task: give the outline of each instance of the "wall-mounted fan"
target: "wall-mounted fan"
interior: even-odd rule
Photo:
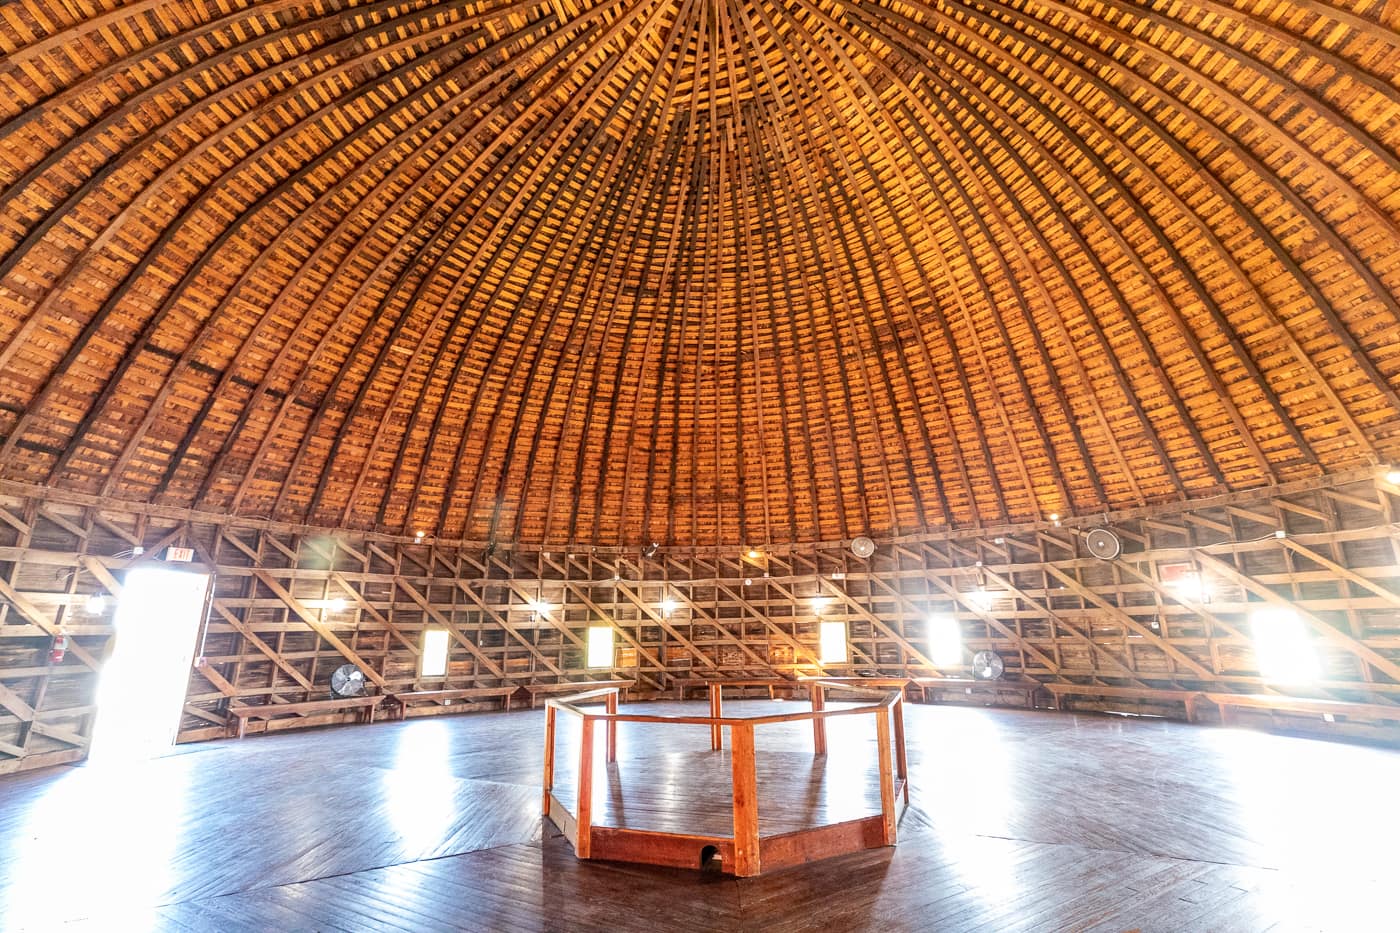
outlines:
[[[852,540],[850,547],[852,552],[858,557],[864,559],[868,558],[875,553],[876,545],[871,538],[864,536],[858,536]]]
[[[996,652],[989,650],[980,650],[973,655],[972,664],[973,676],[979,680],[994,680],[1000,678],[1004,671],[1004,662]]]
[[[1102,560],[1114,560],[1122,553],[1122,543],[1118,535],[1108,528],[1094,528],[1086,533],[1085,540],[1087,548],[1092,555]]]
[[[365,677],[363,672],[353,664],[345,664],[332,671],[330,682],[332,694],[340,698],[361,696],[365,695]]]

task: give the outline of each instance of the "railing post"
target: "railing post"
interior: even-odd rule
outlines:
[[[722,718],[722,685],[711,681],[709,685],[710,717],[715,719]],[[721,750],[723,746],[723,727],[717,723],[711,725],[712,750]]]
[[[903,692],[893,706],[894,718],[894,732],[897,767],[897,776],[903,783],[903,794],[905,805],[909,803],[908,769],[905,737],[904,704]]]
[[[812,719],[813,727],[814,755],[823,755],[827,752],[826,729],[825,717],[817,716]],[[809,684],[810,701],[813,712],[822,712],[825,707],[825,686],[814,682]]]
[[[543,815],[548,819],[551,809],[551,801],[555,760],[556,708],[552,703],[547,706],[546,713],[546,742],[544,755],[543,778],[543,798],[542,805]]]
[[[591,854],[591,813],[593,774],[593,754],[594,720],[585,713],[582,717],[582,729],[577,794],[576,828],[576,854],[581,858],[589,858]]]
[[[894,781],[891,762],[891,731],[888,710],[881,708],[875,713],[879,759],[880,799],[883,819],[882,840],[884,845],[894,845],[896,841],[896,823]]]
[[[616,746],[617,730],[617,721],[609,719],[606,726],[607,738],[607,761],[615,764],[617,756]],[[618,711],[618,695],[616,691],[606,696],[606,708],[608,713],[615,715]]]
[[[734,841],[735,875],[741,877],[757,875],[761,867],[760,861],[754,725],[748,724],[735,724],[730,727]]]

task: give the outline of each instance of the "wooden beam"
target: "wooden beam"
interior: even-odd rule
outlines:
[[[57,624],[13,588],[4,578],[0,576],[0,594],[27,619],[50,636],[58,635],[61,628]],[[88,668],[95,671],[100,667],[100,663],[93,655],[74,640],[70,640],[69,651]]]
[[[1201,551],[1197,556],[1201,562],[1222,577],[1233,580],[1272,605],[1292,610],[1315,631],[1327,640],[1361,658],[1394,680],[1400,683],[1400,665],[1293,603],[1279,596],[1270,589],[1241,572],[1228,563]]]
[[[395,576],[395,584],[412,600],[439,625],[448,630],[456,641],[468,650],[471,655],[494,676],[500,678],[505,676],[504,671],[469,638],[462,631],[457,625],[445,616],[436,608],[404,578]]]
[[[292,610],[304,622],[318,635],[364,674],[366,678],[382,689],[386,686],[383,677],[323,623],[316,615],[297,599],[273,577],[264,571],[255,567],[253,574]]]

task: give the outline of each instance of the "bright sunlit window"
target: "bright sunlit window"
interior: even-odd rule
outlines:
[[[960,626],[956,618],[949,616],[934,616],[929,619],[929,657],[939,668],[960,666],[962,660],[962,642]]]
[[[1293,610],[1272,607],[1256,610],[1251,617],[1256,658],[1260,672],[1265,679],[1280,683],[1302,683],[1314,680],[1319,676],[1320,666],[1311,640],[1307,635],[1303,622]]]
[[[587,666],[591,668],[605,668],[612,667],[614,662],[614,632],[609,626],[592,626],[588,629],[587,652]]]
[[[847,633],[845,621],[823,621],[820,628],[820,663],[825,664],[842,664],[847,662]]]
[[[444,629],[426,629],[423,634],[422,655],[422,671],[421,676],[428,678],[445,676],[448,662],[449,632]]]

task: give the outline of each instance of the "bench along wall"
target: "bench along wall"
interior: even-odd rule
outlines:
[[[93,724],[95,677],[111,639],[112,599],[99,614],[87,612],[91,593],[117,594],[128,567],[163,557],[170,546],[194,549],[196,565],[215,573],[214,596],[202,638],[203,665],[191,673],[180,737],[189,742],[227,734],[230,707],[327,698],[330,672],[347,662],[360,668],[374,691],[511,686],[591,679],[634,679],[634,697],[661,693],[683,679],[877,671],[892,676],[967,676],[970,653],[988,648],[1002,656],[1008,677],[1078,686],[1062,695],[1076,707],[1181,716],[1165,691],[1298,695],[1371,704],[1355,716],[1236,710],[1230,721],[1265,720],[1394,739],[1388,706],[1400,703],[1400,551],[1394,521],[1400,489],[1373,475],[1346,474],[1262,492],[1107,516],[883,540],[870,560],[857,559],[842,541],[820,546],[692,551],[566,547],[544,550],[404,538],[250,521],[152,506],[129,506],[12,484],[0,486],[0,773],[82,758]],[[1251,611],[1270,604],[1295,608],[1318,652],[1321,675],[1306,687],[1271,683],[1259,673],[1248,626]],[[938,669],[928,654],[929,615],[955,615],[964,641],[963,666]],[[426,627],[450,632],[447,678],[419,678],[419,652]],[[821,620],[848,624],[849,665],[819,664],[818,631]],[[616,649],[613,669],[588,669],[584,650],[590,625],[612,626]],[[1122,557],[1104,562],[1087,553],[1083,533],[1106,522],[1124,544]],[[61,630],[71,638],[63,663],[47,661],[52,637]],[[352,718],[348,713],[274,722],[280,729]],[[1209,600],[1180,587],[1183,574],[1196,574]],[[411,714],[449,712],[463,706],[428,706]]]

